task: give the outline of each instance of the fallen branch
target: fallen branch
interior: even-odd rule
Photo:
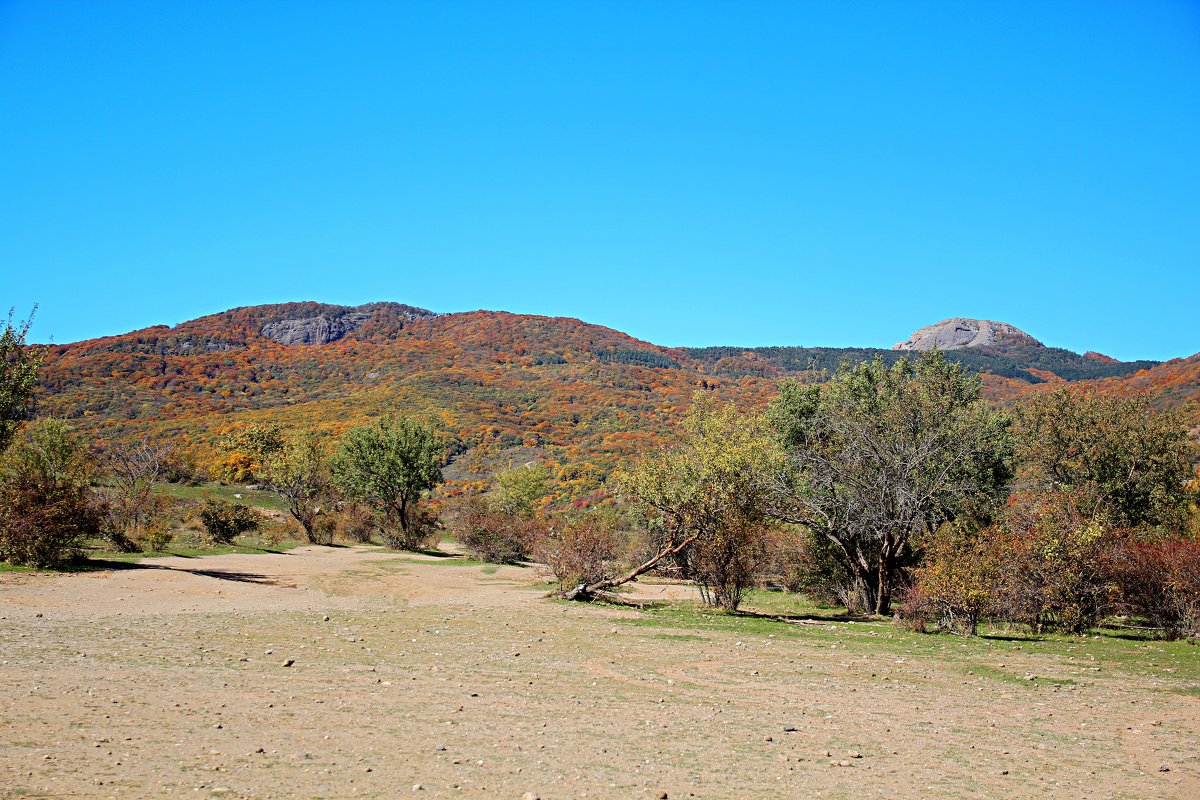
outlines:
[[[600,593],[610,594],[607,590],[631,581],[654,568],[663,559],[677,554],[697,540],[697,534],[686,538],[681,542],[660,552],[649,560],[626,573],[616,577],[603,579],[590,584],[582,583],[562,595],[563,599],[586,601],[595,600]]]

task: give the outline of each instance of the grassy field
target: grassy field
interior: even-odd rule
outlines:
[[[229,502],[238,502],[255,507],[286,512],[287,506],[279,495],[271,491],[210,482],[197,485],[164,483],[155,486],[155,492],[165,496],[200,501],[211,499],[217,499]]]

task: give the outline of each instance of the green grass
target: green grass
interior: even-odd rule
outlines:
[[[823,608],[801,595],[773,592],[749,592],[741,611],[730,614],[692,601],[651,604],[618,622],[631,627],[672,631],[651,634],[656,637],[726,633],[742,638],[759,637],[801,642],[817,647],[835,646],[849,657],[893,656],[934,662],[961,670],[964,674],[1033,687],[1074,684],[1119,675],[1122,680],[1137,680],[1152,676],[1167,684],[1166,690],[1200,695],[1200,646],[1151,638],[1148,634],[1117,628],[1100,628],[1085,637],[1056,634],[1035,635],[1017,630],[983,627],[977,638],[903,631],[886,618],[848,618],[842,609]],[[1011,667],[999,666],[1011,660]]]
[[[255,507],[278,511],[287,511],[286,504],[280,496],[268,490],[250,489],[241,486],[212,483],[205,483],[197,486],[182,484],[159,484],[155,486],[155,493],[167,496],[191,500],[219,499],[229,502],[238,502]]]

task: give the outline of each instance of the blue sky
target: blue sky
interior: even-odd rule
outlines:
[[[1007,320],[1053,345],[1126,357],[1168,358],[1200,352],[1200,4],[1192,2],[483,3],[0,2],[0,303],[21,313],[39,302],[35,339],[65,342],[183,320],[235,306],[304,299],[350,304],[387,299],[449,312],[482,308],[578,317],[666,345],[891,345],[922,325],[957,315]]]

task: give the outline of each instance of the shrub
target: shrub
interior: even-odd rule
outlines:
[[[383,528],[381,532],[384,543],[389,549],[416,551],[432,548],[437,545],[443,527],[436,513],[423,505],[409,511],[408,529],[389,526]]]
[[[582,584],[588,584],[602,580],[618,571],[621,565],[621,555],[626,545],[626,537],[617,530],[611,519],[596,514],[589,513],[567,518],[561,516],[554,525],[545,525],[538,530],[532,542],[533,555],[550,570],[563,590]]]
[[[376,521],[374,515],[369,508],[353,502],[345,507],[337,520],[337,532],[343,539],[358,543],[369,543],[376,528]]]
[[[101,534],[110,547],[120,552],[138,552],[146,549],[145,545],[151,540],[162,541],[162,531],[169,530],[173,507],[169,498],[147,492],[139,495],[131,496],[118,491],[110,490],[104,493],[102,508],[103,514]],[[162,547],[153,547],[151,551],[160,551]],[[172,537],[167,532],[166,542]]]
[[[0,473],[0,558],[15,563],[42,567],[51,566],[74,554],[86,537],[95,535],[100,529],[101,507],[90,489],[90,480],[96,469],[87,450],[74,439],[69,426],[58,420],[48,419],[33,425],[24,441],[12,448],[5,456]]]
[[[1000,539],[994,530],[972,531],[953,524],[942,526],[930,539],[923,564],[913,573],[914,582],[901,609],[901,619],[914,630],[919,622],[921,630],[930,621],[942,631],[975,635],[980,621],[993,607],[1000,580]]]
[[[926,633],[928,624],[934,616],[933,606],[922,585],[918,582],[910,586],[902,595],[895,617],[898,624],[903,628],[911,632]]]
[[[845,600],[853,594],[853,578],[833,550],[833,545],[823,537],[818,537],[805,528],[790,527],[770,533],[767,543],[768,550],[766,574],[790,592],[802,592],[820,604],[828,606],[845,605]]]
[[[210,499],[206,501],[204,506],[199,513],[199,517],[212,541],[218,544],[231,544],[237,535],[257,530],[262,523],[262,516],[253,509],[243,504]]]
[[[1116,554],[1114,572],[1121,589],[1124,607],[1129,613],[1143,617],[1151,624],[1161,629],[1166,639],[1191,638],[1200,637],[1200,541],[1180,536],[1168,536],[1125,541]]]
[[[532,540],[536,537],[542,522],[537,518],[504,511],[478,497],[469,497],[461,502],[457,515],[457,533],[463,545],[474,558],[494,563],[517,563],[529,557]]]
[[[174,538],[172,532],[166,524],[156,524],[141,531],[138,541],[139,549],[144,552],[164,552]]]
[[[95,534],[99,526],[100,515],[86,490],[81,487],[62,488],[50,494],[41,492],[35,487],[9,485],[0,496],[0,559],[14,563],[40,567],[53,566],[77,554],[85,538]]]
[[[194,456],[187,453],[173,452],[163,461],[162,479],[169,483],[197,486],[203,483],[205,476],[203,472],[197,464]]]
[[[329,514],[323,513],[316,516],[310,527],[305,533],[310,543],[328,546],[333,544],[338,522],[337,518]]]
[[[728,527],[712,535],[697,539],[692,548],[696,579],[704,602],[732,612],[737,609],[745,589],[754,584],[761,573],[765,562],[767,536],[761,528],[737,525]]]
[[[1002,531],[995,541],[1000,574],[998,612],[1009,621],[1024,622],[1038,633],[1049,624],[1071,633],[1082,633],[1095,624],[1101,616],[1114,608],[1120,592],[1112,578],[1112,557],[1118,536],[1104,525],[1103,520],[1081,512],[1079,499],[1071,492],[1027,493],[1014,494],[1004,516]]]

